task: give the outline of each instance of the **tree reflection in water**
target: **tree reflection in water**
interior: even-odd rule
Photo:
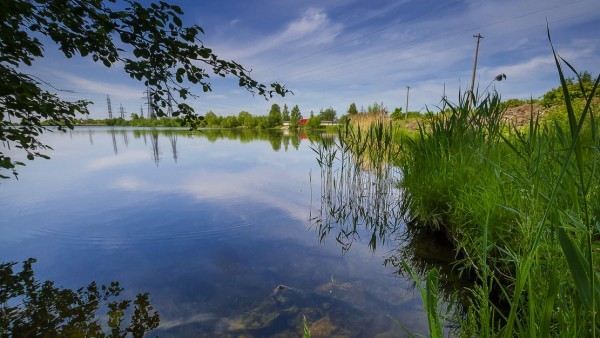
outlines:
[[[142,337],[148,332],[159,326],[159,315],[150,303],[148,293],[139,293],[133,301],[120,297],[123,290],[116,281],[107,286],[99,286],[94,282],[75,290],[57,287],[53,281],[39,281],[34,277],[33,265],[36,260],[31,258],[23,262],[21,271],[14,271],[15,263],[0,263],[0,337]],[[98,315],[101,309],[107,312],[102,316]]]

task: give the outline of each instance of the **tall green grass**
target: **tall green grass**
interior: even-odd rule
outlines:
[[[407,195],[407,209],[414,226],[442,232],[455,243],[457,250],[457,268],[474,275],[477,281],[471,291],[471,304],[461,318],[460,335],[481,337],[502,336],[546,337],[550,336],[595,337],[600,325],[597,314],[600,304],[600,289],[598,281],[598,258],[600,219],[600,141],[597,135],[598,122],[594,114],[593,99],[600,81],[600,75],[588,91],[581,84],[581,91],[585,93],[585,103],[578,111],[572,103],[563,68],[567,67],[577,75],[575,69],[552,49],[564,98],[565,121],[541,121],[533,112],[526,128],[506,125],[502,120],[503,106],[497,93],[490,93],[470,108],[466,97],[460,95],[458,103],[447,102],[448,109],[431,117],[427,125],[420,126],[419,135],[403,144],[402,161],[403,177],[402,186]],[[437,307],[427,304],[427,311],[436,311]],[[438,335],[436,328],[431,334]]]

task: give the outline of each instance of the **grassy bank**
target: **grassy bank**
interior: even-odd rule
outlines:
[[[456,259],[455,269],[475,281],[469,291],[469,303],[456,319],[460,323],[457,335],[472,337],[504,336],[545,337],[550,336],[595,337],[599,331],[600,288],[598,279],[600,236],[600,144],[596,97],[599,78],[593,80],[581,78],[571,81],[565,79],[563,67],[572,67],[556,56],[562,105],[549,107],[542,120],[532,105],[529,122],[519,126],[510,124],[503,117],[507,107],[494,92],[472,104],[467,96],[460,97],[457,103],[446,102],[446,109],[419,122],[418,133],[414,135],[391,128],[381,128],[384,122],[372,123],[371,128],[386,131],[392,136],[377,136],[385,142],[396,142],[402,147],[397,158],[391,159],[402,168],[401,188],[404,194],[405,210],[409,225],[413,229],[441,233],[455,245]],[[429,317],[432,337],[441,335],[437,304],[437,272],[431,271],[424,274],[425,283],[419,283]]]
[[[502,122],[503,106],[496,94],[488,95],[471,109],[466,96],[448,110],[431,118],[427,128],[421,126],[418,137],[405,142],[402,163],[403,174],[402,187],[408,194],[408,210],[413,226],[444,232],[455,244],[461,268],[476,276],[478,282],[472,291],[472,303],[462,320],[460,334],[466,336],[544,337],[549,336],[596,336],[599,324],[597,313],[600,296],[597,273],[600,215],[600,140],[597,135],[598,121],[594,114],[593,100],[600,76],[587,92],[582,81],[581,89],[588,97],[572,100],[562,68],[565,64],[557,58],[557,66],[564,100],[563,119],[551,118],[541,122],[533,112],[526,127],[511,127]]]

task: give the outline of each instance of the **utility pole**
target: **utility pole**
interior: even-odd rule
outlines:
[[[112,119],[112,107],[110,97],[111,96],[107,95],[107,99],[108,115],[109,119]]]
[[[405,114],[405,117],[408,118],[408,108],[409,96],[410,86],[406,86],[407,90],[406,97]]]
[[[476,70],[478,61],[478,53],[479,49],[480,41],[483,37],[479,32],[477,35],[473,35],[473,37],[477,39],[476,46],[474,61],[472,75],[470,92],[471,98],[471,103],[474,107],[475,103],[475,97],[474,90],[476,74]]]

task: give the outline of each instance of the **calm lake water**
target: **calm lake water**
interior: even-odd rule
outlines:
[[[322,173],[313,150],[320,138],[315,136],[223,131],[191,133],[185,131],[91,128],[77,128],[69,133],[44,134],[44,141],[54,148],[50,160],[35,160],[20,170],[19,180],[3,180],[0,184],[0,256],[2,261],[22,261],[30,257],[38,258],[35,269],[39,278],[53,280],[62,287],[75,288],[93,281],[104,283],[119,281],[130,298],[140,292],[149,292],[152,303],[160,313],[161,325],[155,333],[161,336],[299,336],[303,314],[309,320],[313,336],[394,337],[427,332],[427,326],[418,292],[410,281],[396,274],[396,269],[382,263],[395,249],[395,243],[378,243],[375,251],[369,246],[371,234],[358,231],[349,250],[344,250],[335,229],[324,231],[322,218],[324,186]]]

